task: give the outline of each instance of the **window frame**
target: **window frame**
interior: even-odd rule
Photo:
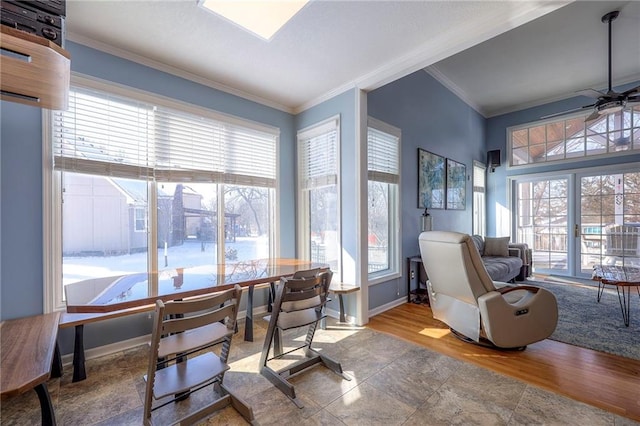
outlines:
[[[297,171],[296,175],[297,183],[297,204],[298,208],[297,221],[297,252],[300,259],[311,260],[310,202],[309,197],[309,190],[313,188],[305,188],[302,181],[301,170],[304,156],[303,145],[306,140],[334,131],[336,132],[336,155],[335,176],[336,182],[332,184],[336,186],[337,206],[336,205],[338,215],[337,222],[338,248],[342,253],[342,247],[341,192],[341,129],[340,114],[311,125],[297,131],[296,140],[297,161],[296,165]],[[342,255],[338,255],[338,265],[335,271],[332,269],[335,275],[334,280],[340,282],[342,275]]]
[[[629,127],[622,130],[610,129],[610,118],[606,118],[606,132],[597,134],[604,135],[607,141],[609,135],[618,132],[624,132],[628,131],[630,134],[630,147],[625,150],[611,150],[609,142],[604,149],[604,153],[593,154],[589,155],[586,147],[588,134],[588,124],[583,127],[584,135],[579,137],[584,138],[584,154],[575,156],[567,156],[567,144],[576,138],[567,137],[566,132],[561,139],[564,150],[563,158],[548,160],[546,154],[550,149],[545,150],[545,159],[543,161],[533,162],[529,161],[523,164],[513,164],[513,135],[516,131],[534,128],[567,121],[581,119],[583,122],[587,115],[582,112],[525,123],[514,126],[508,127],[506,131],[507,170],[525,170],[528,168],[561,164],[568,164],[581,161],[588,161],[596,159],[617,157],[621,156],[636,155],[640,153],[640,148],[634,148],[633,136],[634,132],[640,132],[640,107],[633,107],[627,111],[631,114],[629,118],[630,122]],[[528,141],[526,148],[532,146],[528,137]],[[548,142],[545,130],[545,144]]]
[[[61,177],[63,171],[54,169],[53,118],[56,111],[42,110],[43,136],[43,264],[44,268],[43,291],[43,305],[45,313],[67,309],[64,300],[62,238],[62,199],[63,185]],[[203,107],[114,83],[85,76],[72,72],[71,86],[91,90],[95,90],[141,102],[157,105],[196,116],[221,121],[226,124],[268,133],[274,137],[275,177],[273,184],[265,187],[270,191],[269,204],[269,249],[274,257],[279,256],[279,241],[276,241],[279,234],[279,210],[276,206],[279,195],[279,151],[280,129],[274,126],[229,115]],[[148,271],[152,280],[158,275],[151,272],[158,270],[158,252],[156,231],[157,227],[157,183],[165,180],[148,179],[148,211],[145,217],[145,230],[134,230],[147,233],[148,257]],[[211,182],[218,185],[220,192],[225,185],[234,185],[247,186],[246,182]],[[219,250],[217,263],[225,263],[224,250]],[[224,200],[218,199],[219,210],[224,212]],[[154,232],[148,232],[151,227]]]
[[[486,189],[487,169],[486,165],[478,161],[474,160],[473,165],[472,191],[473,195],[472,201],[473,217],[472,230],[473,234],[485,236],[486,234]],[[476,184],[478,180],[476,175],[482,169],[482,187],[477,186]]]
[[[379,181],[375,179],[370,179],[368,163],[369,155],[368,141],[369,135],[369,127],[378,131],[397,138],[397,158],[398,164],[397,183],[388,183],[389,187],[388,202],[389,207],[388,218],[389,227],[388,231],[389,235],[389,244],[388,251],[389,267],[383,270],[368,272],[368,281],[369,285],[373,285],[402,277],[401,244],[402,227],[400,210],[402,205],[401,200],[401,172],[402,168],[401,151],[401,129],[369,116],[367,119],[367,203],[369,198],[368,189],[368,181]],[[362,259],[366,259],[367,265],[369,261],[368,250],[368,238],[367,240],[367,254]],[[368,223],[368,217],[369,213],[367,213],[367,225]]]

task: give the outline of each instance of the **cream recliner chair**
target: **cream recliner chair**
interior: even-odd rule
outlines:
[[[492,281],[485,268],[477,249],[469,235],[455,232],[432,231],[420,233],[419,243],[422,260],[428,277],[427,287],[434,318],[446,323],[458,337],[480,343],[486,343],[501,348],[523,348],[527,345],[548,338],[556,328],[558,313],[556,299],[552,293],[542,288],[523,285],[521,286]]]

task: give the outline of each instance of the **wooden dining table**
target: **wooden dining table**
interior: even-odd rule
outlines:
[[[253,340],[252,330],[253,322],[253,295],[255,286],[274,283],[285,277],[289,277],[298,271],[317,268],[328,269],[330,265],[300,259],[282,258],[266,258],[262,259],[247,260],[221,265],[207,265],[184,268],[169,268],[153,273],[144,272],[107,277],[94,278],[65,285],[66,307],[68,313],[105,313],[126,310],[154,304],[158,300],[166,301],[183,299],[213,293],[231,288],[237,284],[248,290],[247,309],[245,328],[245,340]]]

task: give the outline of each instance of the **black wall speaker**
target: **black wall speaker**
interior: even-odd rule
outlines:
[[[496,167],[499,167],[501,164],[501,154],[500,150],[490,150],[487,154],[487,167],[491,169],[491,172],[494,172]]]

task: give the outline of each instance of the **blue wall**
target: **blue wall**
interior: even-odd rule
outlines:
[[[470,178],[474,159],[485,163],[486,157],[485,134],[485,119],[431,76],[424,71],[420,70],[408,76],[368,93],[368,115],[401,129],[402,133],[402,146],[401,151],[402,171],[401,175],[402,255],[403,259],[420,253],[417,240],[420,230],[420,219],[423,209],[418,208],[417,194],[418,190],[418,170],[417,149],[421,148],[467,165],[467,173]],[[468,233],[472,233],[472,184],[468,179],[466,191],[466,210],[431,210],[434,230],[451,230]],[[399,288],[401,297],[407,298],[406,277],[377,285],[369,289],[370,310],[397,299]]]
[[[42,153],[42,109],[2,101],[1,108],[0,184],[2,188],[0,210],[1,227],[0,262],[1,319],[8,319],[42,313],[43,298]],[[77,44],[68,41],[66,48],[72,55],[72,71],[86,75],[121,84],[280,128],[279,164],[280,256],[295,257],[295,234],[291,224],[295,222],[295,184],[294,117],[290,114],[250,101]],[[150,333],[149,316],[143,315],[134,318],[122,319],[88,325],[94,331],[86,333],[85,346],[89,348]],[[62,353],[71,353],[71,330],[64,330],[61,334]]]
[[[43,301],[43,274],[42,203],[42,144],[41,109],[3,101],[0,106],[1,110],[0,142],[1,226],[1,274],[0,278],[1,318],[5,319],[42,313]]]
[[[500,149],[502,166],[497,168],[494,173],[489,173],[487,183],[487,235],[497,235],[502,225],[498,212],[508,210],[508,198],[507,177],[528,174],[562,171],[563,170],[620,164],[640,161],[640,154],[620,157],[597,158],[561,164],[552,164],[507,170],[507,128],[537,121],[544,116],[569,110],[594,103],[594,99],[582,96],[572,98],[494,117],[487,120],[487,150]],[[637,86],[640,82],[637,82],[614,88],[618,92]]]

